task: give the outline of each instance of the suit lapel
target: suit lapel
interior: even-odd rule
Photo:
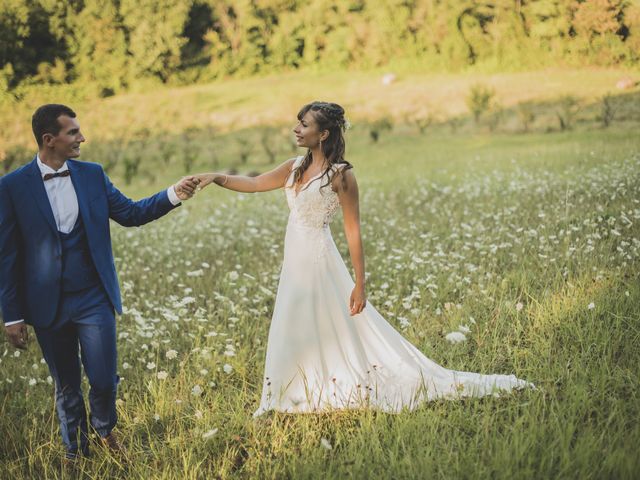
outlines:
[[[58,232],[53,213],[44,185],[40,170],[37,164],[37,160],[34,158],[27,168],[26,180],[28,185],[28,189],[32,194],[37,205],[50,227],[56,232]]]
[[[71,173],[70,177],[76,193],[79,210],[81,217],[86,229],[88,229],[89,221],[87,195],[87,185],[83,170],[76,161],[71,160],[67,160],[67,165]]]

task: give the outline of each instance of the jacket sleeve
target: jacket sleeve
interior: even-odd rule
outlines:
[[[5,178],[0,178],[0,304],[2,311],[2,320],[6,323],[24,319],[23,281],[20,266],[21,247],[20,234],[13,204],[8,189]]]
[[[162,217],[177,206],[171,203],[165,190],[151,196],[138,201],[134,201],[122,194],[112,183],[104,171],[102,169],[109,209],[109,216],[118,223],[124,226],[140,226]]]

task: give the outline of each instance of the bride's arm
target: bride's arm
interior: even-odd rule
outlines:
[[[222,173],[205,173],[194,175],[200,182],[198,187],[203,188],[212,183],[215,183],[224,188],[239,192],[251,193],[268,191],[277,189],[283,187],[291,171],[295,159],[289,159],[274,169],[254,177],[239,175],[229,175]]]
[[[349,249],[351,260],[355,274],[355,286],[350,296],[349,305],[352,315],[360,313],[364,308],[366,304],[365,283],[365,273],[364,256],[360,229],[359,206],[359,196],[357,183],[353,172],[349,169],[334,178],[334,187],[338,194],[343,213],[345,233]]]

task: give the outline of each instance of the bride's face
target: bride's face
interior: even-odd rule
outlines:
[[[299,147],[312,148],[317,147],[320,141],[326,139],[326,132],[320,132],[318,125],[310,110],[308,111],[297,124],[293,131],[296,137],[296,143]]]

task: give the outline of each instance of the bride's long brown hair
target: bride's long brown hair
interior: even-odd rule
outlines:
[[[330,184],[332,180],[330,173],[334,165],[346,165],[342,168],[338,169],[340,176],[345,171],[353,167],[352,165],[344,159],[345,149],[345,142],[343,133],[346,129],[347,124],[344,116],[345,111],[341,106],[335,103],[315,101],[303,106],[298,113],[297,117],[300,121],[310,110],[321,132],[328,129],[329,134],[326,140],[322,141],[321,146],[323,155],[327,161],[327,167],[320,177],[312,180],[309,184],[316,180],[321,180],[326,176],[328,181],[321,188]],[[293,186],[297,185],[304,173],[312,163],[312,158],[311,149],[309,149],[299,166],[294,169]]]

